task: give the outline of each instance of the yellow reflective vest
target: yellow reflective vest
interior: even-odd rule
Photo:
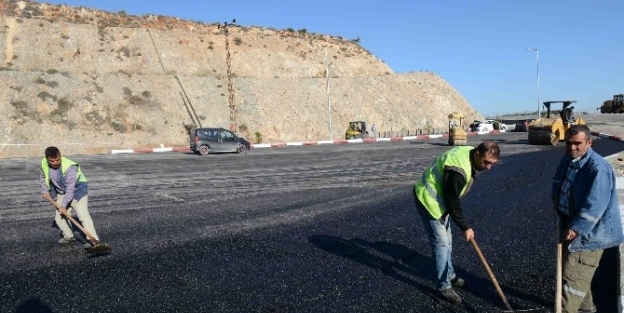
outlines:
[[[470,146],[458,146],[448,151],[436,158],[431,166],[425,171],[420,180],[416,182],[414,191],[417,197],[433,218],[438,219],[442,217],[446,210],[443,194],[443,176],[445,168],[452,168],[466,177],[466,185],[461,189],[460,197],[462,197],[466,192],[471,180],[472,166],[470,159],[470,153],[474,148]]]
[[[87,194],[88,190],[87,180],[85,176],[82,172],[79,164],[71,160],[61,156],[61,171],[64,177],[67,170],[72,166],[77,166],[76,181],[76,185],[75,190],[74,199],[79,200],[85,195]],[[51,183],[49,174],[50,168],[46,158],[44,157],[41,162],[41,168],[44,175],[46,185],[52,196],[54,199],[56,196],[56,190],[50,186]],[[60,187],[65,188],[65,180],[60,178],[59,176],[58,183]]]

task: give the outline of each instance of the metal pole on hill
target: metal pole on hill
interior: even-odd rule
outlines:
[[[234,24],[228,24],[226,21],[223,26],[224,30],[226,57],[226,70],[228,90],[228,103],[230,111],[230,125],[229,130],[235,132],[237,131],[237,126],[236,107],[234,101],[234,93],[232,76],[231,67],[231,57],[228,36],[228,27]]]
[[[326,70],[326,85],[327,101],[329,118],[328,122],[329,126],[329,140],[332,140],[332,125],[331,108],[331,104],[329,94],[329,71],[327,53],[327,47],[326,50],[325,60]]]
[[[540,84],[539,65],[539,50],[536,48],[528,48],[525,50],[531,51],[535,51],[536,53],[536,57],[537,77],[537,101],[538,111],[537,109],[538,115],[538,120],[541,116],[540,111],[540,102],[539,98],[540,92]]]

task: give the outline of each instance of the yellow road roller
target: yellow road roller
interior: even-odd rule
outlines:
[[[448,115],[449,121],[449,129],[448,144],[451,146],[458,146],[467,144],[467,133],[463,126],[464,115],[457,113],[452,113]]]
[[[560,140],[564,140],[565,132],[573,125],[585,125],[585,121],[581,118],[575,119],[573,115],[574,106],[570,106],[577,101],[565,100],[567,101],[547,101],[543,102],[544,106],[547,110],[546,117],[542,117],[535,120],[528,125],[528,140],[530,145],[557,145]],[[554,103],[562,103],[562,109],[559,113],[559,117],[555,117],[555,113],[551,118],[551,105]]]

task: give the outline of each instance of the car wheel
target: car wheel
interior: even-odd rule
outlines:
[[[506,126],[505,126],[501,127],[502,132],[503,131],[506,131],[507,130]]]
[[[245,145],[241,144],[242,145],[239,145],[237,149],[237,153],[242,154],[240,153],[245,153],[247,151],[247,147]]]
[[[199,154],[202,155],[208,155],[210,152],[210,148],[206,145],[201,145],[199,150]]]

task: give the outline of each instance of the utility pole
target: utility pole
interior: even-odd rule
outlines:
[[[536,53],[537,81],[537,95],[538,115],[537,119],[541,118],[540,110],[541,106],[540,101],[540,83],[539,64],[539,49],[535,48],[528,48],[525,50],[530,51],[535,51]]]
[[[232,77],[231,68],[231,58],[229,46],[228,31],[229,26],[232,25],[225,22],[224,25],[225,42],[226,56],[226,63],[227,69],[226,73],[227,77],[228,95],[228,101],[230,112],[230,125],[229,130],[233,132],[237,132],[237,121],[236,123],[237,114],[235,105],[234,100],[234,94]]]
[[[331,109],[331,105],[329,93],[329,70],[327,52],[327,47],[326,50],[325,58],[326,72],[326,90],[327,98],[328,112],[329,118],[328,122],[329,128],[329,140],[333,140],[332,137],[332,122]]]

